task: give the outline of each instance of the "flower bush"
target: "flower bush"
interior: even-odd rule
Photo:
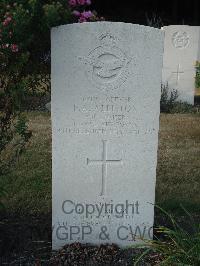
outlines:
[[[75,18],[77,18],[79,23],[90,21],[104,20],[104,18],[102,17],[98,17],[96,12],[95,11],[87,10],[86,12],[86,7],[90,6],[91,4],[91,0],[69,0],[69,5]]]
[[[21,103],[25,95],[30,91],[36,91],[42,80],[46,82],[49,91],[50,85],[49,79],[50,75],[50,31],[51,27],[69,23],[78,22],[94,21],[99,19],[94,11],[90,11],[91,0],[60,0],[56,1],[48,0],[20,0],[16,1],[10,0],[1,0],[0,3],[0,175],[2,175],[16,156],[21,152],[18,152],[25,147],[24,143],[26,143],[31,135],[26,124],[26,119],[20,115],[21,109]],[[8,148],[14,152],[9,158],[5,156],[5,152]]]

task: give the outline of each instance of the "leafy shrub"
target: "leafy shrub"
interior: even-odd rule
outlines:
[[[161,94],[160,107],[160,111],[164,113],[196,113],[199,111],[193,105],[186,102],[178,101],[177,102],[178,94],[177,90],[170,90],[167,83],[166,85],[162,84],[161,87]]]
[[[196,63],[196,73],[195,82],[195,86],[196,88],[200,88],[200,63],[198,60]]]
[[[6,173],[10,168],[17,160],[20,154],[24,149],[27,142],[31,136],[31,131],[28,130],[27,121],[26,117],[24,115],[20,114],[14,118],[9,118],[10,120],[8,122],[6,130],[2,127],[0,130],[0,137],[1,135],[0,142],[0,176]]]
[[[172,229],[167,227],[161,226],[156,229],[157,233],[161,234],[161,237],[156,237],[155,240],[150,241],[146,241],[146,246],[145,244],[146,249],[143,253],[137,260],[134,265],[138,265],[138,264],[148,253],[152,252],[156,252],[159,256],[163,258],[161,265],[167,265],[172,266],[170,265],[200,266],[200,224],[196,224],[193,218],[189,212],[182,207],[184,210],[190,226],[189,230],[186,230],[178,224],[172,216],[167,213],[163,210],[162,210],[167,216],[170,220],[172,224]]]
[[[178,93],[177,90],[170,90],[168,84],[161,84],[161,91],[160,108],[161,112],[170,113],[176,102],[178,97]]]
[[[0,186],[0,211],[5,208],[4,204],[2,203],[3,197],[4,199],[7,195],[6,191],[3,185],[1,183]]]
[[[186,102],[184,102],[178,101],[177,103],[176,101],[170,111],[170,113],[196,113],[197,111],[197,107],[196,109],[193,105]]]
[[[145,16],[146,14],[146,21],[148,26],[157,28],[161,29],[159,28],[163,27],[163,23],[161,17],[156,14],[157,13],[152,13],[150,17],[146,12]]]

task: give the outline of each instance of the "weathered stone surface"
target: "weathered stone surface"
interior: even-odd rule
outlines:
[[[160,90],[162,66],[163,38],[163,32],[155,28],[123,23],[97,22],[60,26],[52,30],[52,103],[53,149],[53,248],[57,249],[67,243],[77,242],[98,244],[107,243],[115,243],[121,246],[132,245],[141,241],[140,236],[151,238],[154,218],[154,204],[158,138]]]

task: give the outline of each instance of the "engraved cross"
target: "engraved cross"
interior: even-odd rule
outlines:
[[[117,165],[122,165],[122,160],[108,160],[107,157],[107,145],[108,141],[106,140],[102,140],[103,144],[102,159],[100,160],[89,160],[91,159],[87,158],[87,165],[101,165],[102,167],[102,176],[101,187],[101,191],[100,196],[105,195],[106,189],[106,184],[107,172],[107,168],[108,164]]]
[[[181,67],[180,64],[179,65],[178,63],[177,70],[178,71],[172,72],[172,74],[176,74],[176,83],[177,87],[180,79],[180,74],[183,74],[185,72],[181,71],[180,70]]]

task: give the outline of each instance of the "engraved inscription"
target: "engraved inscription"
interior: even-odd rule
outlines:
[[[135,112],[135,107],[131,98],[129,97],[106,97],[102,98],[94,97],[83,97],[81,102],[74,104],[73,109],[75,114],[82,114],[82,120],[81,125],[84,126],[89,125],[93,126],[97,125],[97,120],[99,126],[104,126],[109,127],[107,126],[118,127],[124,127],[130,125],[130,123],[134,124],[136,126],[136,122],[130,122],[129,118],[129,113]]]
[[[92,84],[99,89],[103,89],[110,90],[118,88],[123,84],[129,75],[128,70],[128,66],[132,58],[128,58],[125,52],[122,51],[117,45],[117,41],[115,37],[107,33],[100,37],[100,45],[91,51],[87,57],[79,57],[84,63],[86,67],[85,68],[86,73],[87,77]]]
[[[148,125],[146,128],[140,126],[141,120],[136,109],[133,97],[127,96],[112,96],[105,96],[101,97],[95,96],[85,96],[78,98],[74,99],[71,103],[71,117],[66,117],[67,122],[64,127],[58,128],[58,132],[61,134],[88,135],[92,134],[106,136],[115,135],[120,136],[146,134],[144,135],[155,134],[155,130],[152,126],[150,129]]]
[[[178,31],[174,33],[172,37],[172,42],[174,47],[177,48],[186,48],[189,44],[189,36],[186,32],[180,31]]]
[[[107,168],[108,164],[111,165],[122,165],[123,163],[124,162],[120,159],[121,160],[111,160],[107,159],[107,145],[108,141],[106,140],[102,140],[103,145],[102,158],[101,160],[92,160],[88,158],[87,159],[87,165],[100,165],[102,168],[102,172],[101,189],[100,196],[101,196],[105,195],[106,191],[106,184],[107,172]]]

